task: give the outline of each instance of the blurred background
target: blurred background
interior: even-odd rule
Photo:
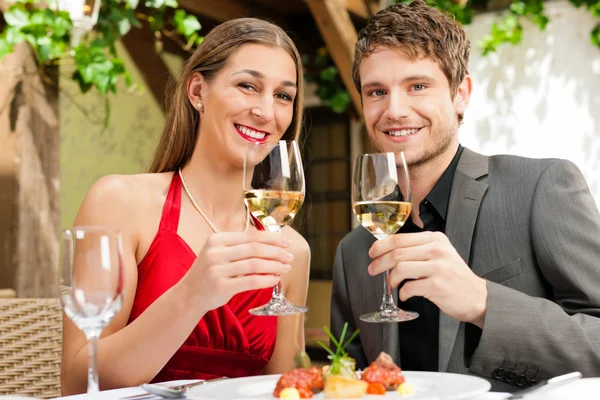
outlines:
[[[51,297],[58,256],[57,232],[71,225],[89,186],[104,174],[145,173],[164,122],[165,85],[175,77],[188,56],[214,26],[233,18],[250,16],[269,19],[288,31],[303,56],[308,82],[305,105],[307,112],[303,153],[306,168],[307,200],[294,225],[311,245],[312,259],[306,328],[308,349],[316,348],[316,339],[325,339],[322,325],[328,325],[332,265],[337,244],[356,224],[350,208],[350,164],[355,154],[370,151],[361,119],[360,99],[350,79],[355,36],[374,12],[396,1],[354,0],[65,0],[38,3],[31,0],[0,1],[0,288],[17,297]],[[537,0],[430,0],[431,4],[452,13],[465,26],[472,43],[470,70],[475,85],[461,134],[461,144],[485,154],[507,153],[533,157],[559,157],[574,161],[584,173],[596,201],[600,205],[600,0],[545,1]]]

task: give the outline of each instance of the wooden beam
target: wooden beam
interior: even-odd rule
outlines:
[[[367,7],[367,3],[363,0],[343,0],[345,4],[346,9],[350,12],[365,19],[369,18],[371,14],[369,9]]]
[[[254,15],[253,10],[240,2],[232,0],[179,0],[179,5],[192,13],[205,16],[219,22],[223,22],[232,19],[243,17],[248,17]]]
[[[166,94],[165,90],[169,81],[172,77],[170,70],[160,55],[156,53],[152,38],[149,30],[133,28],[127,35],[123,36],[122,41],[127,51],[142,75],[147,86],[155,99],[164,112],[166,108]]]
[[[360,96],[354,85],[352,77],[352,67],[354,52],[354,48],[357,38],[357,33],[346,7],[342,0],[306,0],[309,8],[317,24],[331,56],[336,65],[344,84],[350,95],[358,115],[362,115],[362,108]]]
[[[366,0],[342,0],[349,12],[355,15],[365,19],[369,19],[373,14],[380,10],[381,6],[380,1]]]

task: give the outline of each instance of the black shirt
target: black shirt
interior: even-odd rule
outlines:
[[[400,367],[405,370],[430,371],[438,371],[439,310],[437,306],[423,297],[413,297],[404,302],[399,301],[399,307],[407,311],[415,311],[419,313],[419,317],[415,320],[398,323],[400,335]],[[398,233],[406,233],[426,231],[436,231],[445,232],[446,220],[450,193],[454,176],[463,147],[459,145],[456,154],[443,174],[430,192],[419,205],[419,215],[423,224],[422,229],[413,223],[410,217]]]

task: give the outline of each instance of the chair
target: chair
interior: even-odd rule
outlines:
[[[62,330],[62,311],[58,299],[0,299],[0,395],[11,394],[47,398],[60,396],[60,373]]]

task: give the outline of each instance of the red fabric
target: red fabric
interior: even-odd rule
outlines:
[[[249,309],[265,304],[270,300],[272,289],[268,288],[262,290],[243,292],[233,297],[226,305],[208,312],[199,322],[185,342],[153,380],[155,382],[184,379],[204,379],[220,376],[237,377],[258,375],[267,364],[275,347],[277,324],[277,317],[254,316],[248,313]],[[184,276],[197,257],[188,245],[177,233],[181,205],[182,187],[179,175],[175,173],[172,180],[163,210],[159,230],[145,257],[138,266],[138,278],[137,289],[129,320],[129,324],[147,309],[150,305]],[[257,228],[263,230],[258,223]]]

